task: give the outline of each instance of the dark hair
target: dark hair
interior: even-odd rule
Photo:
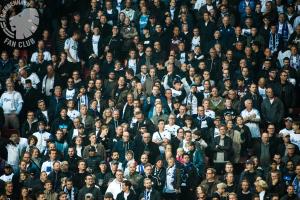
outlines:
[[[130,188],[131,188],[132,185],[130,181],[128,180],[124,180],[123,183],[124,185]]]

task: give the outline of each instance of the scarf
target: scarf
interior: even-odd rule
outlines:
[[[282,38],[285,42],[286,41],[288,40],[289,33],[288,26],[287,22],[284,22],[282,27],[281,34],[279,31],[278,33]],[[277,30],[279,30],[279,23],[277,26]]]
[[[290,58],[290,66],[297,70],[300,68],[300,55],[296,54],[298,55],[292,56]],[[293,58],[297,58],[295,60],[295,62]]]
[[[75,200],[75,195],[74,188],[71,189],[71,191],[68,191],[66,187],[64,187],[64,192],[66,192],[68,197],[68,200]]]
[[[276,52],[278,50],[279,44],[279,36],[276,32],[274,35],[271,33],[270,32],[269,47],[272,53]]]

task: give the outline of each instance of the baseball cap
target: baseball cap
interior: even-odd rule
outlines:
[[[247,159],[246,164],[252,164],[253,166],[254,162],[252,160],[248,160]]]
[[[291,117],[287,117],[286,119],[285,117],[285,121],[288,121],[293,122],[293,119]]]
[[[286,137],[291,135],[290,134],[289,132],[284,132],[283,134],[282,132],[282,137]]]

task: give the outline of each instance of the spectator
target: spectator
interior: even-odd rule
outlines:
[[[151,179],[147,178],[144,179],[144,185],[145,189],[141,194],[140,192],[139,199],[145,198],[143,199],[150,199],[150,198],[154,200],[158,200],[160,199],[160,195],[159,192],[152,188],[152,186]]]
[[[116,178],[109,184],[107,189],[106,192],[107,194],[108,192],[112,193],[115,199],[117,198],[118,194],[122,192],[122,186],[123,178],[123,174],[122,170],[117,170],[116,174]]]
[[[53,200],[57,199],[58,194],[57,193],[53,191],[53,186],[51,181],[49,180],[47,180],[45,181],[44,190],[45,188],[44,192],[46,199]]]
[[[5,122],[4,127],[9,128],[19,129],[20,124],[19,123],[18,114],[21,112],[23,104],[23,100],[22,95],[18,92],[14,90],[14,84],[11,79],[7,79],[6,82],[6,87],[7,91],[2,94],[0,100],[0,105],[3,109],[5,118]]]
[[[102,195],[100,190],[99,188],[95,186],[95,181],[92,175],[86,175],[85,180],[85,186],[81,187],[83,188],[79,190],[78,199],[81,200],[85,200],[87,196],[91,196],[96,200],[100,200]],[[86,195],[89,194],[91,195]]]
[[[131,182],[127,180],[124,180],[122,184],[122,192],[120,192],[117,196],[116,200],[121,200],[125,199],[126,196],[126,199],[131,200],[135,200],[136,198],[136,196],[134,192],[131,188]]]

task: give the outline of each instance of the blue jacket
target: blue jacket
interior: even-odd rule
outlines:
[[[241,16],[245,15],[245,9],[247,5],[246,4],[245,0],[242,0],[239,4],[239,8],[238,8],[239,10],[239,14],[240,12]],[[253,0],[249,0],[249,4],[248,7],[249,5],[252,11],[255,9],[255,2]]]

